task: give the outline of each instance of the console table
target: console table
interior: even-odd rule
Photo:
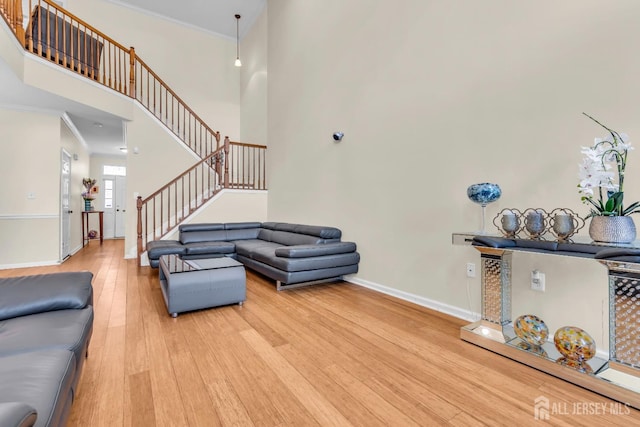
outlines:
[[[87,235],[89,228],[89,222],[90,214],[98,214],[99,218],[99,234],[100,244],[103,244],[103,217],[104,211],[82,211],[82,240],[83,238],[82,246],[84,247],[86,243],[88,243],[90,239]]]
[[[578,236],[568,243],[559,243],[551,241],[523,239],[508,239],[471,233],[453,233],[452,238],[453,245],[472,245],[480,252],[481,262],[482,309],[481,320],[461,327],[461,339],[492,351],[636,408],[640,410],[640,242],[628,245],[609,245],[596,243]],[[511,316],[511,286],[512,254],[517,251],[543,253],[551,255],[593,258],[608,268],[609,308],[609,356],[606,360],[595,357],[587,362],[592,372],[586,373],[556,362],[561,356],[551,341],[542,346],[543,352],[532,351],[514,332]]]

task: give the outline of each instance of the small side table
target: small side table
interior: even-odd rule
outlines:
[[[89,214],[99,214],[99,234],[100,244],[104,243],[103,242],[103,217],[104,211],[82,211],[82,235],[83,241],[82,246],[84,247],[86,243],[88,243],[90,239],[87,235],[89,228],[89,218],[90,218]]]

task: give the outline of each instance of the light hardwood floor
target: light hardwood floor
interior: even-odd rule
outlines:
[[[467,322],[348,283],[330,284],[277,293],[274,282],[249,272],[247,283],[248,300],[243,307],[236,305],[183,314],[174,320],[166,313],[155,269],[137,267],[134,260],[123,260],[123,241],[117,241],[93,242],[60,266],[0,271],[0,277],[59,271],[91,270],[94,274],[95,323],[88,357],[71,414],[70,426],[345,426],[423,426],[440,425],[463,426],[523,426],[545,424],[534,419],[534,399],[542,395],[550,400],[551,417],[546,423],[559,426],[640,425],[640,411],[625,408],[608,399],[460,340],[459,327]]]

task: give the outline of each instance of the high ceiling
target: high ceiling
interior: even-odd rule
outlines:
[[[91,154],[120,156],[125,154],[119,149],[123,146],[123,122],[117,117],[24,84],[0,57],[0,104],[18,109],[48,111],[62,111],[66,112],[88,147]],[[236,21],[234,15],[238,12],[242,17],[239,22],[241,37],[247,33],[264,8],[267,0],[183,0],[179,1],[163,0],[105,0],[130,8],[188,26],[197,28],[223,37],[236,39]]]
[[[239,22],[239,31],[241,37],[246,34],[261,13],[267,0],[183,0],[179,1],[171,0],[106,0],[114,3],[129,7],[187,25],[195,27],[230,38],[235,39],[236,35],[236,24],[234,15],[239,13],[242,17]]]

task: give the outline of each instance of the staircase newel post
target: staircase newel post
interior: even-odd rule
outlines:
[[[136,84],[135,69],[135,61],[136,57],[135,50],[133,46],[130,47],[129,56],[130,67],[129,74],[129,95],[131,98],[135,98],[135,88]]]
[[[220,132],[218,131],[217,130],[214,134],[214,136],[216,140],[216,146],[215,150],[211,150],[214,151],[220,148]]]
[[[229,188],[229,162],[230,164],[229,158],[230,144],[229,137],[225,135],[224,144],[224,169],[225,167],[224,176],[224,188]]]
[[[143,250],[142,231],[142,205],[143,205],[141,196],[138,196],[137,199],[137,262],[139,267],[141,264],[141,255]]]

